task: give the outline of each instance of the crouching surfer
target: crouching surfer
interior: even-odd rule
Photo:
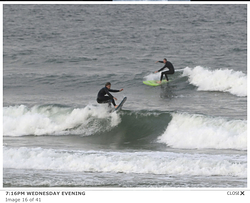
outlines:
[[[165,64],[164,67],[163,67],[159,70],[154,72],[156,73],[161,71],[166,68],[170,69],[167,71],[162,72],[161,75],[160,81],[156,83],[162,84],[161,83],[163,78],[163,75],[165,75],[167,81],[169,81],[167,74],[174,74],[175,70],[174,71],[174,67],[172,63],[168,61],[167,60],[165,57],[163,61],[158,61],[155,63],[161,62],[159,63],[163,63]]]
[[[116,109],[117,106],[115,102],[115,100],[116,100],[118,99],[114,97],[109,93],[112,92],[120,92],[124,90],[122,89],[118,90],[114,90],[110,89],[111,87],[111,83],[109,82],[107,82],[103,88],[98,92],[97,98],[97,102],[100,103],[110,103],[108,104],[112,103]]]

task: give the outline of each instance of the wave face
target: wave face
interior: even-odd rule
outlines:
[[[28,148],[24,147],[16,148],[12,148],[4,147],[4,157],[3,164],[4,168],[31,169],[50,170],[76,172],[99,172],[122,173],[154,174],[175,175],[202,175],[207,176],[216,175],[246,177],[247,170],[246,156],[238,157],[240,156],[195,154],[188,154],[168,152],[115,152],[93,151],[82,151],[78,150],[72,151],[48,149],[36,148]]]
[[[234,95],[238,96],[243,97],[247,96],[247,76],[243,73],[240,71],[235,71],[227,69],[221,70],[223,69],[211,70],[207,69],[200,66],[197,66],[193,68],[186,67],[183,71],[183,76],[187,76],[190,83],[198,87],[198,91],[215,91],[228,92]]]

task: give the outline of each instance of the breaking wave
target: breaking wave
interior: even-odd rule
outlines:
[[[98,134],[99,137],[106,138],[120,137],[125,142],[140,145],[154,143],[163,143],[172,148],[180,148],[201,149],[205,148],[247,150],[247,120],[229,120],[225,118],[215,117],[211,117],[203,115],[173,112],[149,111],[123,111],[119,113],[114,112],[110,113],[110,109],[104,105],[93,106],[89,105],[83,108],[75,108],[56,105],[46,105],[29,107],[21,105],[17,106],[4,107],[3,112],[3,132],[4,136],[23,136],[27,135],[40,136],[46,135],[51,136],[71,135],[88,136]]]
[[[3,158],[4,156],[3,164],[4,168],[32,169],[65,171],[76,172],[100,172],[123,173],[153,174],[176,175],[200,175],[209,176],[214,175],[246,177],[247,171],[246,156],[215,155],[178,153],[168,152],[116,152],[94,151],[83,151],[77,150],[73,151],[35,148],[28,148],[24,147],[16,148],[12,148],[4,147]]]
[[[163,134],[158,138],[158,142],[164,143],[171,147],[176,148],[205,149],[203,148],[224,149],[247,150],[247,120],[227,120],[223,118],[218,118],[208,117],[200,115],[192,115],[185,113],[173,113],[172,116],[173,116],[171,121]]]
[[[41,135],[64,135],[73,134],[90,135],[98,132],[107,131],[118,125],[121,121],[119,116],[116,112],[109,113],[110,109],[105,105],[95,106],[89,105],[83,108],[75,108],[65,107],[58,105],[50,105],[34,106],[30,108],[24,105],[19,106],[3,107],[3,134],[6,136]]]
[[[186,67],[183,71],[183,76],[187,76],[190,83],[198,87],[198,91],[215,91],[228,92],[234,95],[243,97],[248,95],[247,94],[247,76],[243,73],[240,71],[236,71],[227,69],[221,70],[223,69],[211,70],[207,69],[200,66],[197,66],[193,68]]]

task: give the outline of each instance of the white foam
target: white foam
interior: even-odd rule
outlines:
[[[186,113],[172,113],[172,119],[168,126],[166,130],[158,139],[159,142],[164,143],[174,148],[188,148],[193,149],[197,148],[200,149],[206,148],[223,149],[228,149],[247,150],[247,120],[228,120],[221,118],[217,118],[207,117],[199,115],[190,115]]]
[[[116,113],[108,113],[109,110],[106,105],[101,105],[95,106],[89,105],[84,108],[75,108],[75,109],[52,106],[43,107],[39,106],[35,106],[31,108],[21,105],[17,106],[5,107],[3,109],[3,134],[9,136],[36,135],[62,135],[71,133],[87,135],[105,130],[108,130],[113,127],[120,123],[120,116]]]
[[[243,73],[240,71],[235,71],[227,69],[221,70],[223,69],[212,70],[206,69],[200,66],[195,66],[197,67],[193,68],[186,67],[183,72],[183,76],[188,76],[189,80],[190,83],[196,86],[197,86],[199,91],[216,91],[229,92],[234,95],[239,96],[247,96],[247,76]]]
[[[219,155],[197,154],[190,154],[167,152],[114,152],[92,151],[71,151],[36,148],[28,148],[24,147],[18,148],[12,148],[4,147],[3,158],[3,168],[30,169],[56,170],[78,172],[84,171],[93,172],[103,172],[126,173],[155,174],[178,175],[202,175],[206,176],[217,175],[228,176],[247,177],[247,165],[246,156],[234,155]]]
[[[158,73],[150,73],[148,76],[147,74],[144,78],[144,81],[155,80],[160,80],[161,74],[161,72],[156,72]]]

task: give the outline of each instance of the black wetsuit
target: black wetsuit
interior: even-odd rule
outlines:
[[[98,93],[97,98],[97,102],[100,103],[111,103],[111,101],[113,105],[116,106],[115,102],[112,95],[108,92],[118,92],[121,90],[116,90],[108,89],[107,87],[103,87]],[[107,94],[109,96],[104,96]]]
[[[159,72],[166,68],[170,69],[167,71],[165,71],[161,73],[161,77],[160,81],[162,81],[163,77],[163,75],[165,75],[167,82],[168,80],[167,74],[174,74],[175,71],[174,68],[173,64],[171,62],[167,61],[164,67],[157,71]],[[165,63],[163,61],[159,61],[161,63]]]

